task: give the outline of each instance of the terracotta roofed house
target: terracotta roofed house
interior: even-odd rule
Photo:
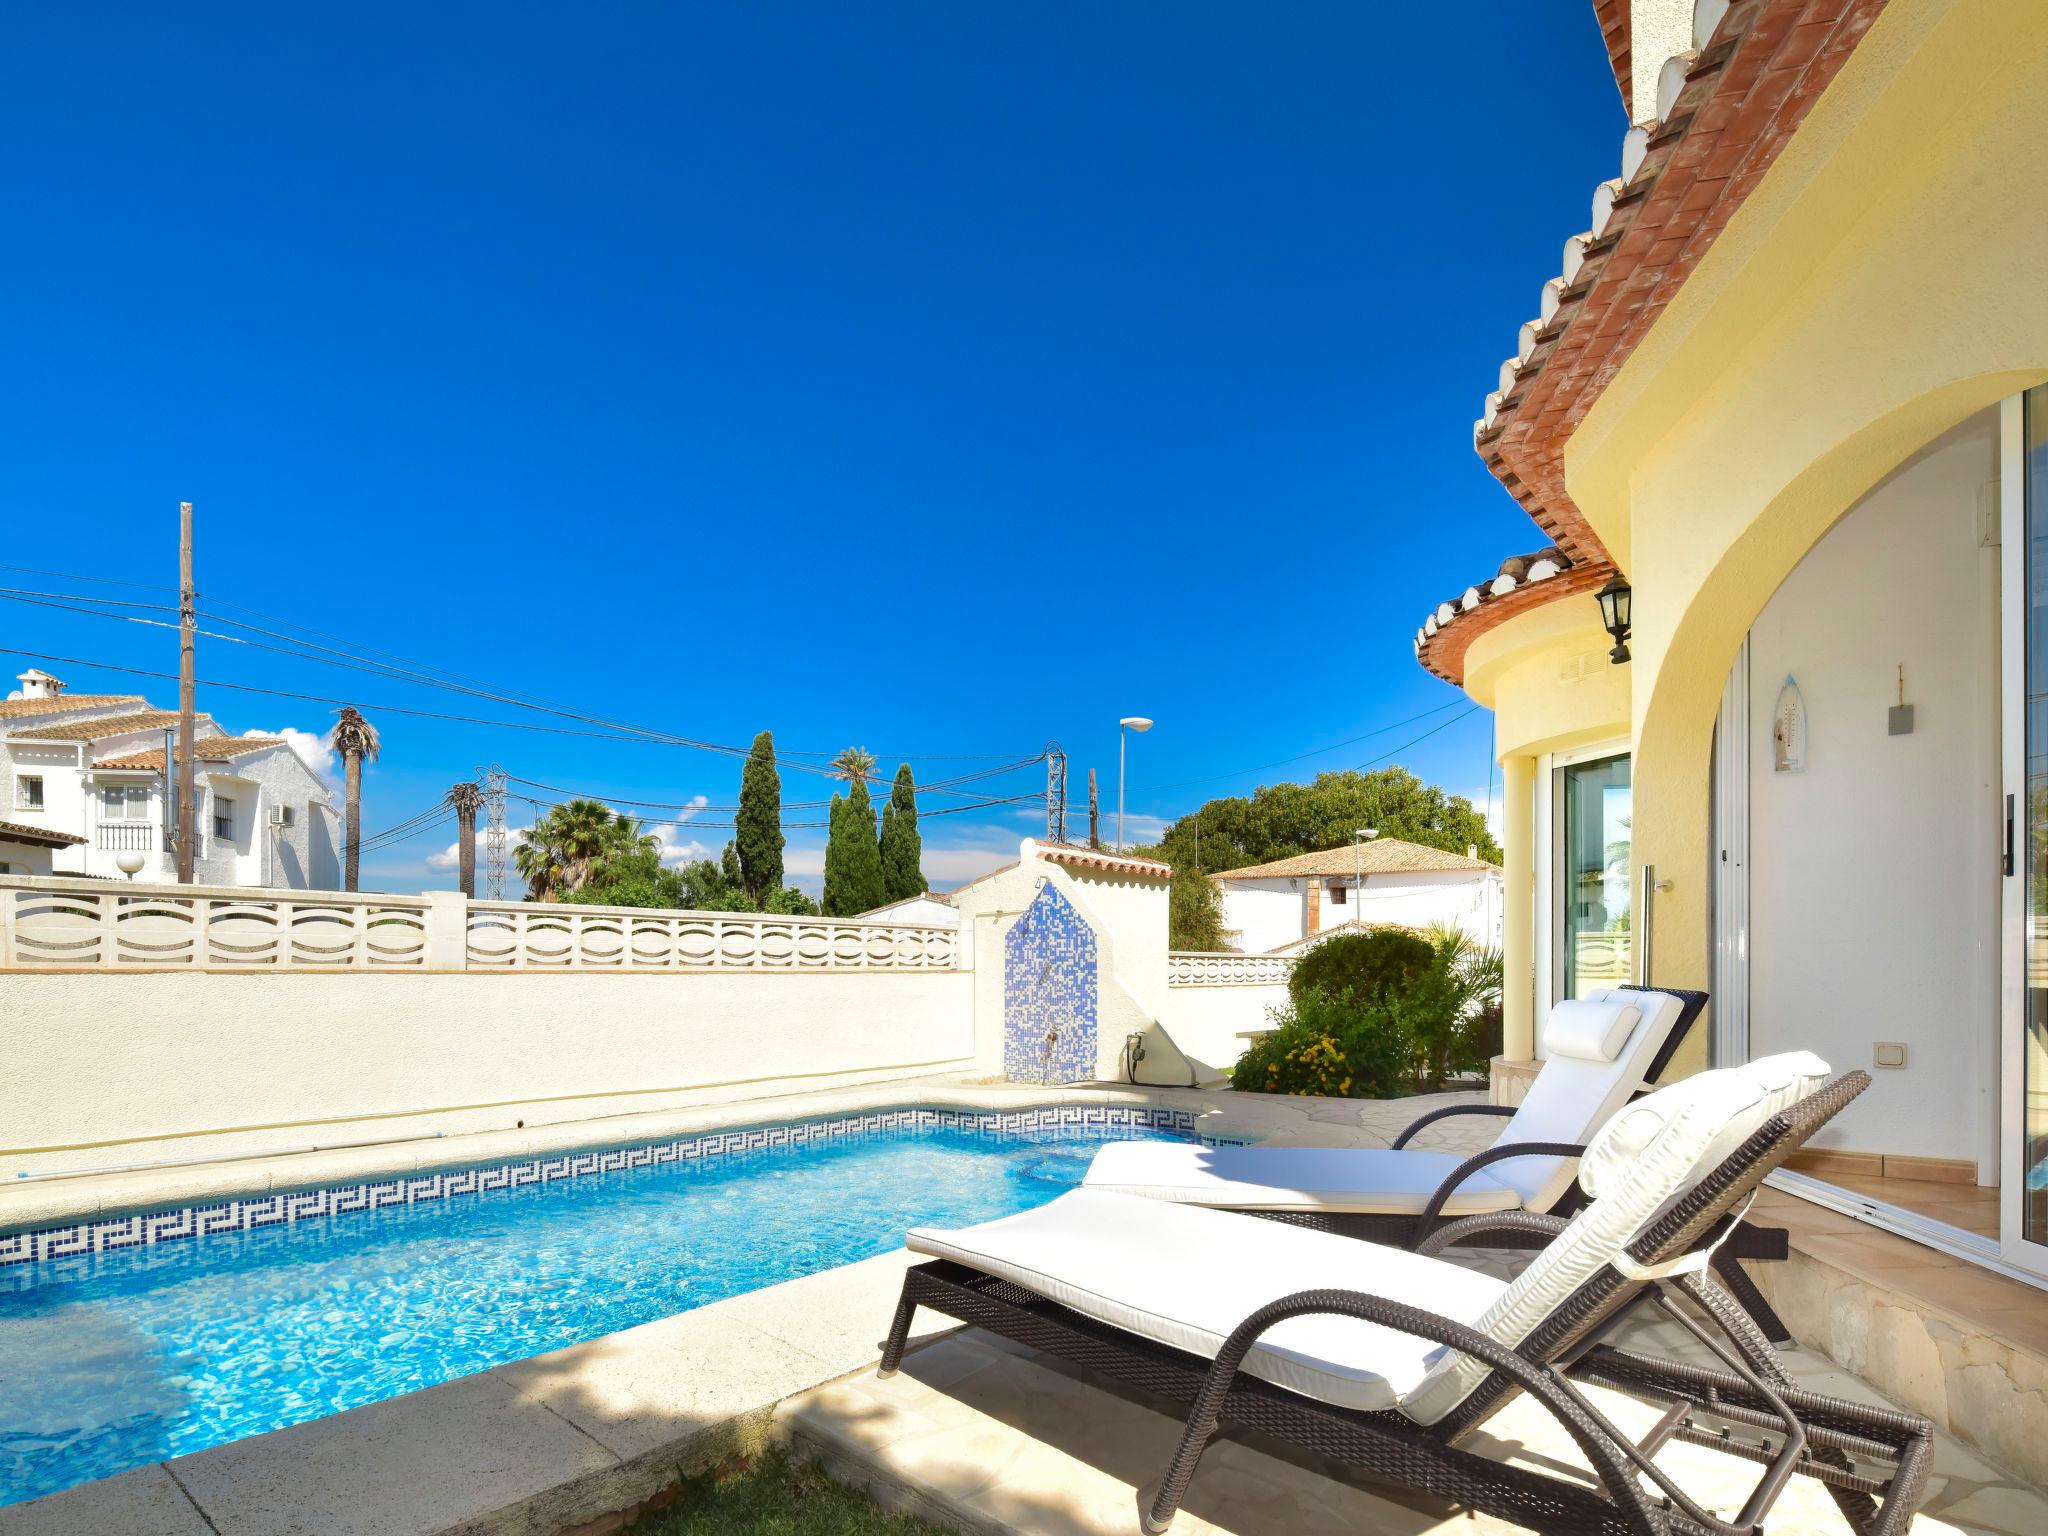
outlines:
[[[1459,854],[1398,839],[1384,838],[1211,874],[1222,893],[1224,927],[1236,935],[1235,947],[1245,953],[1267,953],[1346,924],[1422,929],[1440,923],[1454,924],[1488,946],[1499,943],[1502,870],[1472,853]]]
[[[62,681],[35,669],[18,676],[18,696],[0,702],[0,875],[80,874],[125,879],[122,861],[142,861],[133,878],[156,883],[176,879],[165,811],[165,738],[178,725],[176,711],[153,709],[141,695],[68,694]],[[199,714],[195,747],[198,795],[194,874],[199,884],[338,889],[338,819],[327,788],[281,737],[229,735],[207,714]]]

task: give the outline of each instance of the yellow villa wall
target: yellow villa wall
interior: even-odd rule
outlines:
[[[1591,599],[1570,599],[1517,619],[1475,642],[1468,659],[1467,691],[1498,708],[1503,759],[1630,729],[1635,751],[1634,856],[1671,882],[1654,913],[1657,980],[1677,986],[1708,985],[1710,741],[1727,671],[1750,624],[1791,568],[1859,497],[1906,457],[1968,414],[2048,376],[2048,8],[2038,0],[1894,0],[1566,447],[1567,485],[1635,588],[1634,662],[1594,680],[1561,678],[1559,662],[1599,638]],[[1704,1065],[1708,1030],[1696,1030],[1679,1067]]]
[[[1475,639],[1466,655],[1465,686],[1470,696],[1496,710],[1496,744],[1503,768],[1503,1058],[1524,1062],[1535,1055],[1535,871],[1532,811],[1537,756],[1628,734],[1630,700],[1627,669],[1610,663],[1611,638],[1601,628],[1594,598],[1583,594],[1522,613]]]

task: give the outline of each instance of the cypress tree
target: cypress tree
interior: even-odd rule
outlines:
[[[825,852],[821,912],[827,916],[847,915],[854,910],[843,905],[846,892],[846,844],[844,802],[836,790],[831,798],[828,816],[828,839]]]
[[[855,779],[843,810],[844,844],[844,915],[855,915],[881,905],[887,900],[880,852],[877,840],[876,821],[865,780]]]
[[[783,886],[785,838],[780,823],[780,789],[771,732],[763,730],[756,736],[742,773],[735,839],[745,892],[758,909]]]
[[[884,807],[880,840],[880,853],[886,902],[894,902],[922,894],[930,888],[921,871],[921,836],[919,832],[913,775],[909,764],[903,763],[896,774],[889,801]]]

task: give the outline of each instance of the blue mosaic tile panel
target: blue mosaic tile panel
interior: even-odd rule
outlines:
[[[1120,1105],[1060,1105],[1001,1112],[914,1107],[811,1122],[720,1131],[665,1142],[394,1179],[277,1194],[0,1234],[0,1269],[37,1261],[161,1244],[448,1199],[480,1196],[533,1183],[601,1176],[662,1163],[705,1158],[900,1128],[939,1128],[970,1134],[995,1135],[1047,1128],[1107,1129],[1137,1127],[1193,1134],[1194,1112]]]
[[[1097,1060],[1097,938],[1092,928],[1057,887],[1047,883],[1006,936],[1004,1006],[1004,1071],[1008,1081],[1032,1083],[1070,1083],[1094,1079]]]

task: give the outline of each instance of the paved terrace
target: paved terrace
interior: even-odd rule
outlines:
[[[736,1451],[781,1442],[896,1506],[971,1532],[1128,1533],[1135,1530],[1136,1491],[1162,1468],[1180,1426],[1150,1405],[985,1335],[925,1313],[901,1374],[878,1382],[872,1369],[909,1255],[898,1251],[327,1418],[226,1445],[0,1511],[0,1536],[417,1536],[438,1533],[594,1536],[683,1477]],[[445,1142],[73,1183],[70,1208],[125,1209],[234,1188],[285,1188],[409,1167],[491,1159],[912,1103],[998,1109],[1053,1102],[1164,1104],[1197,1108],[1206,1134],[1301,1143],[1380,1146],[1422,1110],[1454,1097],[1394,1102],[1251,1099],[1226,1094],[1096,1087],[1049,1090],[926,1079]],[[1432,1501],[1373,1487],[1250,1436],[1228,1435],[1211,1447],[1175,1530],[1184,1533],[1445,1533],[1513,1530]],[[1919,1532],[2033,1536],[2048,1529],[2048,1497],[1944,1434]],[[1554,1467],[1581,1463],[1548,1416],[1521,1400],[1487,1426],[1488,1453]],[[1674,1442],[1657,1459],[1732,1510],[1754,1477],[1749,1464]],[[1846,1530],[1817,1485],[1796,1482],[1770,1525],[1774,1533]],[[1787,1358],[1802,1385],[1881,1402],[1865,1382],[1804,1347]],[[1637,1343],[1684,1353],[1690,1344],[1663,1323],[1643,1325]],[[1497,1126],[1474,1121],[1434,1143],[1455,1149],[1485,1143]],[[1642,1429],[1649,1411],[1604,1393],[1618,1422]],[[1502,1266],[1512,1256],[1476,1253],[1471,1262]]]

